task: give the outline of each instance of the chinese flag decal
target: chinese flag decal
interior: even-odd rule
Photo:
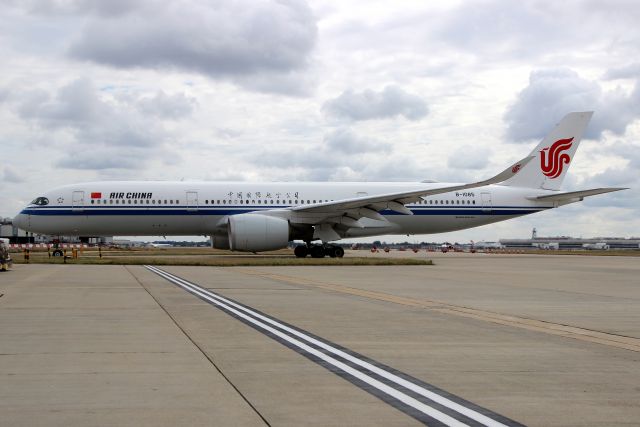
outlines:
[[[98,199],[102,198],[101,192],[92,192],[91,195],[91,199]]]

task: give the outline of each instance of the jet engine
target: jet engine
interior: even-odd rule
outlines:
[[[264,251],[279,249],[286,247],[290,239],[290,231],[289,222],[285,219],[258,214],[247,213],[243,214],[233,215],[228,218],[228,239],[231,251],[247,251],[251,252]]]
[[[228,235],[226,234],[216,234],[211,236],[211,244],[212,248],[228,250],[230,248],[229,244]]]

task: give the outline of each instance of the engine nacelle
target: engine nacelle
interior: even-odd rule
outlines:
[[[212,248],[219,249],[223,249],[225,250],[230,249],[228,235],[221,234],[211,235],[211,244]]]
[[[258,214],[247,213],[243,214],[233,215],[228,218],[228,239],[231,251],[248,251],[252,252],[274,250],[286,247],[290,239],[290,229],[288,221],[285,219]]]

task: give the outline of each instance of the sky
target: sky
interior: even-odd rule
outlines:
[[[0,0],[0,160],[0,217],[12,217],[34,197],[54,186],[93,180],[416,181],[468,182],[488,178],[529,153],[546,133],[569,111],[596,111],[563,185],[567,191],[604,186],[627,187],[631,190],[594,197],[577,204],[492,225],[436,236],[416,236],[408,240],[460,241],[528,237],[535,226],[539,235],[602,236],[640,236],[640,4],[636,1],[513,1],[505,0],[432,2],[414,1],[337,1],[55,0]]]

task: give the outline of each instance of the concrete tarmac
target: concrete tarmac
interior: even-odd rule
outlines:
[[[522,424],[575,426],[638,425],[640,406],[640,268],[637,258],[520,255],[432,254],[436,266],[303,267],[161,267],[167,271],[490,410]],[[66,425],[417,425],[421,422],[329,370],[140,266],[16,265],[13,271],[0,274],[0,426]]]

